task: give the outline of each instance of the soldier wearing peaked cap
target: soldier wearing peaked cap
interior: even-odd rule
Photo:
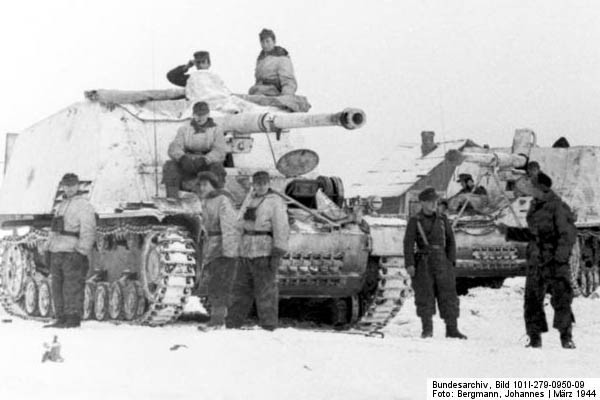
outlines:
[[[89,267],[89,256],[95,241],[96,233],[96,224],[95,211],[89,201],[82,196],[78,195],[79,183],[79,177],[72,173],[66,173],[60,183],[64,192],[64,198],[57,207],[52,223],[49,241],[51,286],[56,321],[45,327],[72,328],[79,327],[83,311],[85,281]]]
[[[528,242],[527,255],[528,261],[525,288],[524,315],[526,330],[530,340],[527,347],[538,348],[542,346],[541,333],[549,331],[544,310],[544,299],[547,292],[551,293],[551,304],[554,309],[554,317],[553,326],[559,331],[562,347],[568,349],[576,348],[572,338],[572,325],[574,317],[571,307],[573,296],[573,290],[570,284],[570,272],[569,261],[572,249],[577,239],[577,231],[575,225],[575,216],[567,204],[551,190],[553,180],[543,172],[539,172],[532,179],[534,198],[531,202],[527,215],[527,228],[509,227],[501,223],[497,224],[499,230],[506,234],[507,240]]]
[[[193,54],[193,59],[186,64],[180,65],[171,70],[167,74],[167,79],[173,84],[178,86],[185,87],[189,77],[188,71],[195,66],[197,70],[208,70],[211,65],[210,55],[208,51],[198,51]]]
[[[264,329],[271,330],[276,329],[278,322],[278,299],[277,272],[283,256],[287,253],[290,230],[286,206],[282,198],[270,189],[270,177],[266,171],[259,171],[252,176],[252,184],[254,193],[244,214],[242,223],[243,229],[240,253],[241,258],[237,271],[233,290],[232,303],[227,320],[227,327],[238,328],[243,324],[255,300],[260,324]]]
[[[433,336],[433,326],[432,317],[435,313],[435,307],[436,299],[441,318],[445,320],[446,326],[446,337],[467,339],[458,329],[457,322],[459,314],[459,301],[456,290],[454,267],[456,259],[456,247],[452,227],[445,215],[439,214],[437,210],[437,203],[438,197],[434,188],[427,188],[419,194],[421,209],[417,214],[409,219],[404,239],[404,248],[405,264],[408,272],[413,278],[413,284],[417,314],[422,320],[422,338],[429,338]]]
[[[224,132],[214,121],[210,116],[210,109],[208,104],[202,100],[193,105],[193,113],[192,120],[179,128],[177,134],[168,147],[168,154],[170,158],[163,166],[163,182],[166,188],[167,197],[176,199],[180,188],[183,182],[194,179],[200,171],[210,171],[216,174],[220,181],[219,187],[223,186],[226,174],[224,163],[226,155],[229,150],[225,141]]]

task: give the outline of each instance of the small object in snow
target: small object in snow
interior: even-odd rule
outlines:
[[[172,351],[174,351],[179,349],[180,348],[187,348],[187,346],[183,344],[177,344],[170,347],[171,352]]]
[[[63,362],[64,360],[60,354],[61,346],[58,340],[56,334],[51,343],[44,343],[44,347],[46,350],[43,355],[42,359],[42,363],[47,361],[58,362]]]
[[[11,323],[13,322],[12,319],[2,319],[2,322],[5,323]]]
[[[470,310],[471,315],[478,316],[480,315],[480,311],[476,310]]]
[[[312,370],[309,366],[305,365],[302,367],[307,370],[312,371]]]

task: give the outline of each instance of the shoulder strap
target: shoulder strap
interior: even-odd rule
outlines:
[[[429,246],[429,243],[426,236],[423,228],[419,220],[417,218],[417,228],[422,239],[426,246]]]

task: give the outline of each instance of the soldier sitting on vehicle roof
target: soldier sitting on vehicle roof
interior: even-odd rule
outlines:
[[[285,48],[276,45],[276,40],[275,33],[271,30],[267,29],[263,29],[259,35],[260,42],[262,49],[257,59],[255,70],[255,76],[256,82],[249,90],[249,95],[281,96],[279,95],[295,95],[297,88],[297,84],[292,63],[289,54]]]
[[[198,51],[193,54],[193,60],[188,61],[188,63],[180,65],[174,68],[167,73],[167,79],[173,84],[177,86],[185,87],[189,77],[188,71],[194,66],[195,66],[197,70],[207,70],[211,67],[210,55],[208,51]]]

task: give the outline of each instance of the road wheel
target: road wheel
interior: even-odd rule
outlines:
[[[105,321],[108,317],[108,311],[109,291],[109,287],[107,283],[103,282],[97,284],[94,301],[94,314],[95,318],[99,321]]]
[[[131,281],[128,281],[123,284],[122,289],[123,300],[122,315],[124,320],[130,321],[136,318],[138,311],[138,301],[139,295],[135,283]]]
[[[84,296],[83,319],[85,320],[90,319],[94,317],[94,305],[96,286],[95,282],[86,282],[84,290]]]
[[[50,285],[49,280],[45,279],[39,283],[38,288],[38,307],[39,315],[44,318],[51,317],[53,313],[52,306],[53,308]]]
[[[110,285],[109,294],[109,304],[108,313],[111,319],[115,320],[119,320],[123,319],[123,311],[124,289],[124,283],[120,281],[115,281]]]
[[[25,282],[24,287],[24,308],[27,314],[33,316],[38,315],[38,287],[35,281],[32,277],[28,277]]]

